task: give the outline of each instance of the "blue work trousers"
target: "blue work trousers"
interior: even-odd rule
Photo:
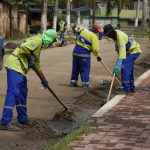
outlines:
[[[90,56],[88,57],[74,56],[73,54],[73,60],[72,73],[71,80],[79,81],[78,80],[78,78],[79,74],[80,74],[83,85],[84,83],[87,84],[89,83],[90,65]]]
[[[65,40],[65,37],[63,33],[61,34],[60,35],[60,40],[61,44],[64,44]]]
[[[19,73],[13,70],[7,68],[6,71],[7,69],[7,92],[4,105],[2,116],[2,121],[0,122],[4,125],[8,124],[12,121],[13,117],[13,109],[15,105],[17,110],[18,116],[17,115],[18,122],[22,123],[26,123],[28,121],[27,112],[27,95],[28,91],[27,86],[27,81],[26,77]]]
[[[135,90],[134,79],[134,72],[133,74],[134,67],[134,63],[136,59],[137,59],[140,54],[141,53],[138,53],[134,54],[127,54],[126,59],[123,60],[123,62],[121,72],[122,84],[124,91],[129,92],[131,92]]]

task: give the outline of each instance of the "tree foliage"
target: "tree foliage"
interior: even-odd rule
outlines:
[[[22,4],[37,4],[42,3],[42,0],[31,0],[33,1],[29,0],[3,0],[9,3]],[[48,0],[49,5],[50,4],[54,4],[55,0]]]
[[[121,11],[125,6],[129,1],[130,3],[130,0],[117,0],[113,1],[107,0],[102,0],[102,2],[106,4],[106,10],[107,8],[106,15],[109,16],[110,15],[112,10],[114,9],[112,8],[117,8],[118,10],[118,17]]]

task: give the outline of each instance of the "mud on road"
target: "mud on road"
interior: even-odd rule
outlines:
[[[77,96],[73,97],[73,103],[67,102],[65,105],[69,106],[69,110],[71,111],[71,117],[72,117],[74,121],[69,121],[62,115],[63,109],[59,109],[52,119],[32,119],[27,126],[21,126],[22,130],[23,131],[16,136],[18,136],[18,140],[14,143],[9,146],[4,145],[6,146],[0,144],[0,149],[11,149],[9,148],[16,150],[35,150],[33,149],[39,150],[43,149],[48,145],[52,146],[53,145],[60,139],[64,137],[75,129],[77,128],[91,116],[97,110],[102,106],[103,106],[107,98],[108,93],[110,85],[110,81],[104,84],[103,82],[95,84],[94,87],[87,89],[81,94]],[[136,62],[134,73],[136,78],[142,74],[144,72],[150,68],[150,61],[149,63],[150,54]],[[116,82],[115,81],[112,92],[111,97],[115,96],[119,91],[118,87],[121,86]],[[6,143],[3,140],[2,141],[2,143]],[[10,135],[11,136],[13,137],[12,133]],[[120,76],[117,77],[120,79]],[[9,133],[8,134],[7,136],[9,136]]]

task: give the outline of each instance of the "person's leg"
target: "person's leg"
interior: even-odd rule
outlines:
[[[60,44],[61,42],[60,46],[64,46],[64,39],[65,41],[64,37],[64,33],[61,33],[60,36]]]
[[[132,54],[132,58],[133,64],[131,72],[130,85],[131,92],[134,92],[135,88],[134,81],[134,66],[135,60],[139,57],[140,53],[136,53],[138,54]]]
[[[90,57],[81,57],[80,60],[80,65],[81,63],[80,70],[80,74],[82,82],[82,86],[85,88],[89,87],[89,82],[90,78],[89,80],[90,68]]]
[[[27,81],[26,77],[23,77],[23,82],[19,85],[20,87],[20,95],[17,100],[16,108],[18,113],[18,117],[17,115],[18,121],[19,123],[24,124],[28,122],[27,111],[27,93],[28,95]]]
[[[79,61],[79,57],[75,56],[73,56],[72,67],[72,72],[70,84],[71,87],[74,87],[79,86],[77,84],[79,73],[80,64]]]
[[[65,37],[63,32],[62,37],[62,46],[66,45],[65,44]]]
[[[128,54],[125,60],[123,60],[123,63],[121,72],[122,82],[123,90],[127,92],[131,92],[133,89],[131,88],[135,88],[134,84],[133,69],[134,64],[135,60],[137,57],[134,57],[137,55],[133,54]],[[131,85],[132,82],[132,87]],[[139,57],[139,54],[138,55]]]
[[[130,85],[130,81],[132,69],[133,62],[131,61],[131,57],[129,53],[126,58],[126,59],[123,60],[123,62],[121,72],[122,83],[123,89],[125,92],[131,92]]]
[[[15,126],[11,125],[11,122],[13,118],[13,109],[16,104],[16,101],[19,89],[18,90],[18,86],[20,83],[20,77],[23,76],[15,71],[9,69],[5,69],[7,70],[7,92],[6,96],[3,110],[2,114],[1,125],[2,125],[1,129],[8,130],[13,130],[15,131],[20,130]]]

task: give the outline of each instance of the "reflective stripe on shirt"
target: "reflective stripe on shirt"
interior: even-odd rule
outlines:
[[[131,37],[128,37],[128,41],[126,45],[126,50],[128,51],[129,50],[131,46],[133,41]]]
[[[86,39],[82,36],[79,36],[78,38],[81,42],[90,46],[92,45],[91,42]]]

